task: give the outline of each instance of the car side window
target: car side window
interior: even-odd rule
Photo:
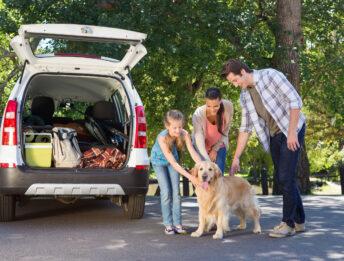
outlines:
[[[125,104],[123,99],[119,91],[117,90],[116,90],[113,95],[112,98],[115,108],[116,108],[117,116],[118,119],[121,124],[124,125],[127,120],[128,117],[127,116]]]

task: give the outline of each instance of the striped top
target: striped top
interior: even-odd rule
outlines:
[[[293,86],[282,73],[274,69],[270,69],[254,70],[253,73],[253,77],[256,89],[262,100],[263,105],[275,121],[282,132],[287,137],[290,119],[290,109],[302,109],[302,102],[299,95]],[[268,127],[265,121],[259,117],[257,113],[249,91],[246,89],[242,89],[240,96],[240,102],[242,109],[242,114],[240,132],[252,132],[253,127],[266,152],[269,150],[270,136]],[[300,112],[299,121],[297,127],[297,132],[299,132],[306,120],[304,115]]]

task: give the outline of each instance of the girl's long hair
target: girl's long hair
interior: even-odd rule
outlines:
[[[222,97],[221,92],[218,88],[214,87],[213,87],[206,89],[205,98],[208,99],[213,100],[217,99],[221,100]],[[216,121],[218,132],[222,134],[223,136],[227,136],[222,132],[223,124],[223,122],[224,106],[222,102],[220,103],[220,107],[217,113],[217,116]]]
[[[180,135],[179,137],[175,138],[170,136],[168,132],[167,135],[165,137],[165,142],[166,142],[169,149],[172,153],[172,150],[175,143],[176,146],[178,151],[182,151],[184,148],[185,144],[185,140],[184,135]],[[165,126],[169,126],[171,120],[180,121],[182,121],[183,127],[184,125],[184,115],[178,110],[170,110],[165,114],[164,121]]]

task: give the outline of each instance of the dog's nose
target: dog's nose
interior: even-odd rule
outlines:
[[[203,182],[204,181],[208,180],[207,179],[207,175],[202,175]]]

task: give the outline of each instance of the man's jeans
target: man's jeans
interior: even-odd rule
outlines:
[[[282,221],[286,223],[291,227],[295,227],[295,222],[300,224],[305,222],[305,215],[301,197],[296,181],[297,165],[299,158],[300,148],[295,151],[289,150],[287,147],[287,138],[282,132],[270,138],[270,149],[274,166],[276,172],[278,185],[281,189],[283,197],[283,217]],[[300,145],[304,144],[305,126],[304,124],[302,128],[298,134],[298,140]]]
[[[175,225],[181,225],[181,204],[180,191],[179,187],[180,183],[179,173],[170,165],[164,166],[159,166],[153,165],[153,168],[156,174],[158,181],[160,189],[161,209],[162,210],[163,222],[165,226]]]

